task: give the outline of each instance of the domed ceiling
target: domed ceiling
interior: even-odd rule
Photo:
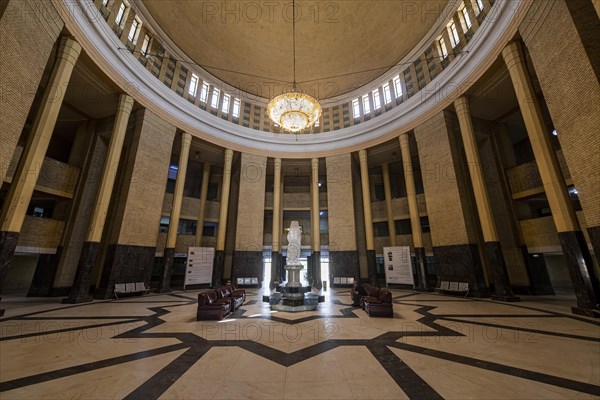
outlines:
[[[304,1],[298,0],[296,4],[296,79],[302,90],[320,99],[341,95],[366,84],[381,75],[410,52],[429,31],[443,12],[450,0],[385,0]],[[290,89],[293,76],[292,1],[208,1],[142,0],[143,5],[173,42],[193,60],[222,81],[251,94],[269,98]]]

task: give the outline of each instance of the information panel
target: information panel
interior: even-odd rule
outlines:
[[[214,254],[214,248],[210,247],[189,247],[188,251],[184,287],[188,285],[209,284],[212,282],[212,277]]]
[[[412,267],[410,250],[410,246],[400,246],[396,247],[383,247],[384,255],[384,260],[386,280],[386,284],[399,284],[414,285],[414,281]]]

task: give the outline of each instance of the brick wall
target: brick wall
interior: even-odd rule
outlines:
[[[264,156],[259,156],[246,153],[241,153],[241,172],[239,190],[239,200],[237,214],[237,223],[235,245],[235,251],[262,251],[262,246],[264,218],[264,212],[267,158]]]
[[[0,182],[3,181],[17,143],[22,131],[54,44],[63,26],[62,21],[52,6],[50,0],[8,0],[3,2],[2,7],[6,7],[0,18],[0,48],[2,52],[0,59],[0,119],[2,126],[0,134]]]
[[[356,232],[354,214],[353,187],[352,182],[352,163],[351,154],[343,154],[345,155],[334,156],[326,158],[327,175],[327,188],[329,236],[329,251],[356,251]]]

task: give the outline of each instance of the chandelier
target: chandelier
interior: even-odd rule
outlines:
[[[280,95],[271,100],[267,107],[270,119],[275,123],[281,126],[284,130],[292,132],[299,132],[312,126],[320,117],[322,110],[320,104],[312,97],[297,90],[296,79],[296,51],[295,28],[296,17],[295,10],[295,0],[292,3],[293,12],[293,72],[294,78],[292,91]]]

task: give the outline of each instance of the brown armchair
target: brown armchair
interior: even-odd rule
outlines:
[[[393,313],[392,294],[386,289],[380,288],[382,289],[378,289],[376,296],[372,296],[364,297],[362,300],[364,304],[364,308],[368,315],[370,316],[393,317]]]

